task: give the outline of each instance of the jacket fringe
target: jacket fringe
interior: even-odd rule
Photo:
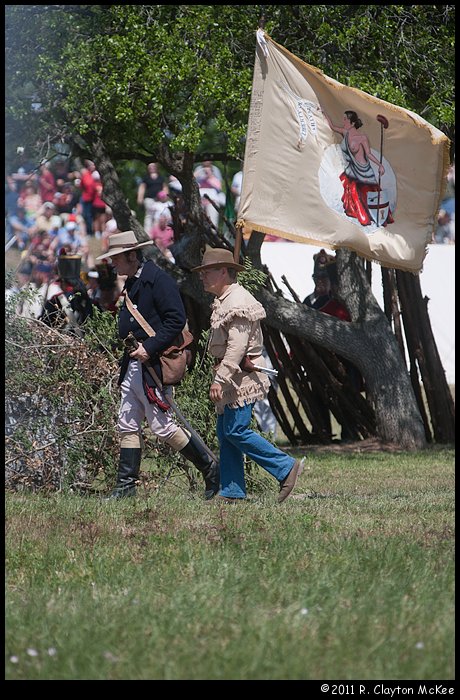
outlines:
[[[265,308],[258,302],[248,307],[232,308],[233,309],[219,311],[213,310],[211,321],[211,328],[217,328],[232,321],[236,318],[244,318],[250,321],[255,321],[264,319],[266,316]]]

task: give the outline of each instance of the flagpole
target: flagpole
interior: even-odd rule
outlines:
[[[380,154],[380,166],[382,165],[383,155],[383,130],[387,128],[389,124],[387,119],[382,115],[377,115],[377,119],[381,126]],[[377,226],[380,226],[380,205],[381,183],[381,175],[380,168],[379,166],[378,190],[377,213]]]
[[[239,264],[240,260],[240,255],[242,243],[243,231],[243,222],[236,222],[235,226],[236,230],[234,249],[234,262]],[[262,14],[259,20],[258,29],[264,29],[265,25],[265,19],[263,7],[262,8]]]

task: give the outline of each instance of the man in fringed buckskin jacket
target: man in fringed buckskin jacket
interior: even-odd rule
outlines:
[[[231,503],[246,498],[246,488],[244,474],[244,453],[279,481],[278,503],[283,502],[292,492],[303,467],[302,460],[297,460],[282,451],[250,428],[253,407],[256,400],[263,398],[267,395],[270,384],[268,377],[261,371],[251,370],[251,365],[246,363],[248,370],[241,369],[245,358],[249,358],[253,365],[264,366],[262,352],[263,340],[260,322],[266,315],[263,306],[243,287],[237,283],[237,273],[245,268],[235,263],[231,251],[220,248],[213,248],[204,253],[201,265],[191,270],[199,273],[205,290],[215,295],[211,317],[211,332],[208,350],[215,360],[214,376],[209,395],[216,408],[217,416],[217,433],[220,449],[221,490],[217,498]]]

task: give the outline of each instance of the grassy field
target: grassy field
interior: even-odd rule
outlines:
[[[149,490],[140,487],[138,498],[116,503],[70,494],[48,495],[6,494],[6,680],[373,680],[448,680],[454,678],[454,449],[436,448],[413,454],[378,451],[337,451],[321,449],[307,453],[307,465],[294,496],[280,506],[276,504],[276,483],[268,477],[244,504],[230,505],[202,502],[199,493],[189,493],[184,477],[174,476]]]

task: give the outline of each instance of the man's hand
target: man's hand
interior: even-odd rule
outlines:
[[[220,401],[223,397],[223,392],[222,387],[221,385],[217,383],[213,383],[210,387],[209,394],[210,400],[214,403],[216,403]]]
[[[130,352],[129,354],[131,358],[139,360],[143,363],[147,362],[150,358],[150,357],[144,348],[142,344],[143,343],[139,343],[138,347]]]

